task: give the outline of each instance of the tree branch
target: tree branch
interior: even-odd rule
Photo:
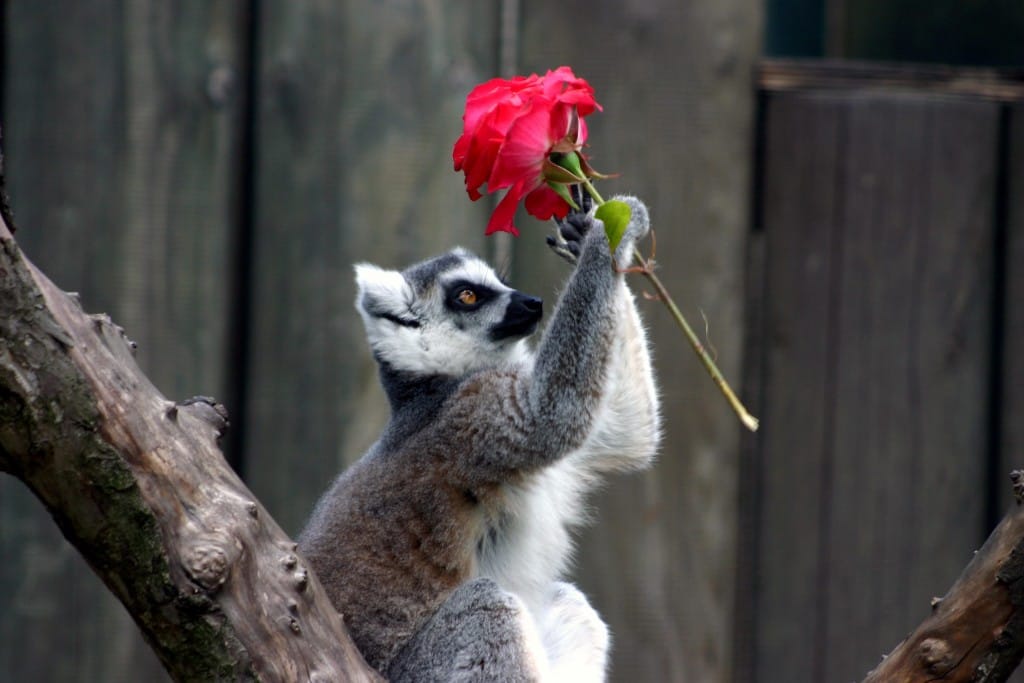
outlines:
[[[166,400],[140,371],[132,355],[133,345],[107,316],[86,316],[74,296],[62,292],[22,256],[5,221],[0,220],[0,469],[21,479],[45,505],[65,534],[131,614],[170,674],[177,680],[380,680],[354,648],[341,620],[294,545],[227,465],[216,442],[228,424],[222,408],[208,399],[177,403]]]
[[[869,674],[863,683],[901,682],[914,683],[928,681],[990,683],[1005,681],[1019,665],[1024,654],[1024,507],[1020,504],[1024,489],[1024,475],[1019,471],[1011,473],[1018,504],[1002,520],[944,598],[933,600],[933,613]]]

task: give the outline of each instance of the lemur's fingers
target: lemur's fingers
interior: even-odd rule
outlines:
[[[577,205],[581,207],[581,211],[586,214],[592,213],[594,199],[588,192],[584,192],[581,185],[577,184],[572,186],[573,198]]]
[[[554,237],[548,237],[548,244],[555,252],[571,263],[575,263],[582,249],[582,244],[587,235],[592,231],[594,226],[601,223],[592,216],[593,201],[589,194],[582,191],[579,185],[571,185],[569,190],[574,201],[579,208],[572,208],[564,218],[554,220],[557,227]]]
[[[595,221],[593,217],[587,214],[578,212],[570,212],[564,220],[562,224],[572,228],[577,239],[582,239],[585,235],[589,233],[591,228]],[[570,239],[567,235],[565,239]]]
[[[580,252],[580,245],[583,238],[578,228],[566,218],[554,220],[556,228],[553,236],[547,236],[547,242],[554,252],[569,263],[575,265]]]
[[[581,240],[586,231],[587,226],[578,221],[568,217],[558,225],[558,231],[560,236],[564,241],[571,242],[577,242]]]
[[[571,264],[576,265],[579,252],[578,243],[570,243],[563,240],[560,240],[553,236],[547,236],[546,241],[553,252]]]
[[[579,206],[582,200],[581,197],[581,188],[579,184],[569,185],[569,192],[571,197],[575,203]]]
[[[593,205],[593,199],[588,193],[583,191],[580,184],[569,185],[569,190],[570,196],[578,208],[570,208],[569,215],[584,214],[592,213]]]

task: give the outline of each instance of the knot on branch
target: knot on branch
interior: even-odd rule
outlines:
[[[295,548],[293,547],[292,552],[288,552],[281,558],[280,563],[286,572],[291,575],[295,588],[298,593],[304,593],[308,587],[309,578],[308,573],[305,567],[301,565],[297,556],[294,552]]]
[[[929,672],[937,674],[943,674],[949,670],[955,663],[954,657],[948,642],[939,638],[932,637],[922,641],[919,646],[919,657],[926,668]]]
[[[196,396],[177,403],[177,407],[190,409],[194,415],[212,426],[216,431],[218,442],[226,432],[230,424],[226,407],[211,397],[203,396]]]
[[[214,591],[225,583],[230,573],[231,568],[241,553],[241,546],[231,535],[223,534],[212,534],[201,537],[184,550],[182,557],[183,566],[190,579],[207,591]]]
[[[113,322],[108,313],[98,313],[87,316],[92,322],[97,334],[109,350],[116,353],[127,351],[130,356],[134,357],[138,346],[136,342],[128,338],[123,327]],[[68,300],[73,303],[76,308],[82,309],[77,293],[64,293]]]

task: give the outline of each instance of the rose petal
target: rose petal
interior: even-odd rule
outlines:
[[[463,121],[463,132],[453,147],[452,158],[455,169],[464,173],[466,190],[471,199],[480,199],[484,185],[489,194],[507,188],[507,192],[493,212],[486,230],[487,234],[502,231],[518,234],[513,220],[518,204],[523,201],[529,213],[543,219],[565,215],[570,208],[565,200],[544,183],[542,176],[545,160],[554,152],[580,152],[589,132],[582,118],[600,107],[593,96],[593,88],[583,79],[576,77],[568,66],[548,71],[543,77],[534,75],[509,79],[492,79],[475,87],[467,97]]]
[[[539,180],[543,161],[551,149],[555,141],[551,136],[551,101],[536,95],[531,101],[528,109],[518,117],[509,129],[498,155],[488,182],[488,187],[495,190],[507,187],[524,178]]]
[[[487,181],[492,169],[501,146],[503,136],[497,136],[473,138],[463,169],[465,174],[465,185],[471,196]],[[496,189],[488,187],[489,191]]]
[[[542,80],[541,90],[546,97],[554,99],[560,102],[577,106],[580,116],[587,116],[596,109],[600,110],[601,108],[594,98],[594,90],[586,80],[575,76],[569,67],[563,66],[548,72]]]
[[[463,117],[464,125],[464,134],[471,133],[479,126],[481,119],[499,105],[513,103],[517,107],[523,107],[530,94],[522,91],[540,90],[542,80],[535,74],[528,77],[516,77],[512,79],[495,78],[475,87],[467,97],[465,113]]]
[[[514,216],[519,203],[523,196],[528,191],[525,181],[521,181],[510,188],[495,208],[492,214],[484,234],[489,235],[501,231],[510,233],[517,237],[520,233],[513,223]]]
[[[546,184],[542,185],[534,189],[526,195],[524,206],[529,214],[541,220],[547,220],[553,217],[563,218],[568,214],[570,207],[567,202]]]
[[[454,171],[461,171],[466,158],[467,153],[470,147],[471,140],[471,136],[467,134],[463,134],[456,142],[453,148]]]
[[[561,103],[555,103],[550,110],[549,129],[548,134],[553,143],[562,140],[569,132],[572,125],[573,117],[573,107]]]
[[[592,89],[589,85],[584,88],[573,88],[567,89],[560,93],[556,99],[562,103],[576,106],[580,116],[587,116],[595,110],[601,108],[594,98]]]
[[[583,146],[588,138],[588,128],[582,114],[580,114],[577,121],[578,128],[576,142],[577,150]]]

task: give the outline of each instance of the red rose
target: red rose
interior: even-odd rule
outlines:
[[[503,231],[519,235],[512,221],[519,202],[524,199],[527,212],[543,221],[555,216],[564,217],[570,208],[566,201],[547,185],[542,174],[549,155],[555,152],[579,152],[587,138],[587,128],[582,118],[601,108],[593,96],[593,88],[583,79],[576,77],[569,67],[563,66],[544,75],[490,80],[474,88],[467,97],[463,134],[454,145],[453,156],[455,170],[464,172],[467,192],[472,200],[481,198],[480,188],[486,183],[488,193],[510,188],[492,215],[485,234]]]

